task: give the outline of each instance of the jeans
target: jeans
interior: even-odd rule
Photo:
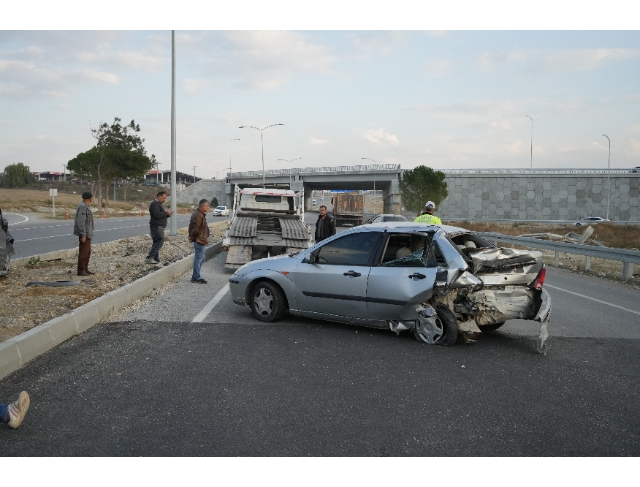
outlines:
[[[165,233],[165,228],[158,226],[150,226],[150,232],[152,239],[153,243],[150,251],[147,257],[149,259],[153,259],[160,262],[159,253],[164,243]]]
[[[8,410],[8,406],[2,403],[0,403],[0,422],[3,423],[7,422],[6,419],[7,414]]]
[[[206,245],[201,244],[197,242],[194,242],[194,247],[195,253],[194,258],[192,279],[198,280],[201,279],[200,271],[205,258],[205,251]]]

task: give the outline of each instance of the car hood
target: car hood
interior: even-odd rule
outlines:
[[[263,270],[265,269],[277,271],[287,270],[292,271],[298,263],[300,254],[297,254],[292,257],[288,254],[280,255],[256,260],[248,263],[236,270],[235,275],[245,275],[258,270]]]

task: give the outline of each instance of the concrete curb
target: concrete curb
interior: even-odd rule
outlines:
[[[19,369],[32,359],[48,351],[74,336],[80,334],[108,317],[139,299],[148,295],[155,289],[180,276],[193,267],[193,254],[178,261],[81,306],[66,314],[53,319],[0,344],[0,379]],[[51,260],[59,258],[68,258],[77,254],[77,248],[40,255],[41,260]],[[221,252],[222,243],[221,241],[205,249],[205,260],[209,259]]]

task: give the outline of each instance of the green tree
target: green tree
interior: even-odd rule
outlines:
[[[401,192],[403,205],[410,211],[420,212],[426,202],[430,200],[434,202],[437,208],[448,195],[447,184],[445,181],[446,175],[441,171],[437,171],[423,165],[420,165],[413,169],[404,171],[401,175],[399,183]]]
[[[211,206],[215,208],[215,207],[219,206],[219,205],[218,201],[216,197],[213,197],[211,201]]]
[[[20,162],[12,164],[5,167],[2,181],[2,185],[9,188],[20,188],[35,182],[35,177],[31,174],[29,166],[27,166]]]
[[[96,128],[91,128],[91,134],[96,140],[96,145],[91,149],[80,154],[69,162],[69,168],[76,176],[93,181],[97,181],[98,189],[97,193],[98,205],[102,206],[103,185],[108,186],[113,179],[121,179],[125,181],[125,201],[126,199],[126,187],[132,182],[141,178],[156,164],[154,155],[148,157],[144,145],[144,140],[139,136],[140,128],[133,119],[128,125],[122,126],[120,118],[115,117],[111,125],[103,122]],[[105,195],[108,204],[108,192],[105,187]]]
[[[101,152],[96,146],[87,151],[79,154],[72,160],[68,161],[67,166],[69,170],[75,177],[92,182],[98,179],[97,167],[100,161]]]

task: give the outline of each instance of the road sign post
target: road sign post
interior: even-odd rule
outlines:
[[[50,189],[49,193],[52,198],[53,206],[52,204],[53,216],[55,219],[55,196],[57,196],[57,189]]]

